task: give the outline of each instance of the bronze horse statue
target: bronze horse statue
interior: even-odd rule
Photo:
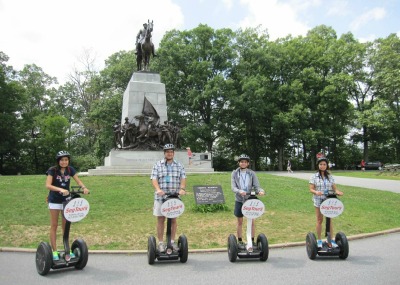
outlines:
[[[142,49],[140,46],[140,43],[136,44],[139,45],[139,48],[137,48],[137,54],[136,59],[137,67],[137,71],[141,71],[142,69],[143,54]]]
[[[145,38],[145,39],[142,45],[141,46],[143,61],[143,70],[148,71],[149,71],[150,57],[153,51],[153,49],[151,41],[151,32],[153,28],[153,26],[152,21],[151,24],[150,22],[146,31]]]

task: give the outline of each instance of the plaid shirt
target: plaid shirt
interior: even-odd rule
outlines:
[[[173,194],[179,192],[181,180],[186,178],[186,174],[183,165],[175,160],[170,164],[166,163],[166,159],[160,160],[162,161],[157,161],[153,167],[150,179],[152,180],[155,179],[157,180],[161,190],[168,194]],[[155,193],[155,200],[160,200],[163,198]]]
[[[314,206],[319,207],[322,202],[326,199],[326,195],[327,191],[333,191],[332,185],[336,183],[332,175],[327,175],[329,176],[324,178],[326,179],[322,179],[319,172],[317,172],[310,178],[309,183],[315,185],[315,189],[316,191],[320,191],[325,194],[320,196],[313,194],[312,200],[314,201]]]

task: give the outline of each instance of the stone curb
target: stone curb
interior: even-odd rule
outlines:
[[[126,254],[130,255],[137,254],[146,254],[148,250],[89,250],[89,254]],[[355,235],[347,237],[348,240],[354,240],[372,237],[400,232],[400,228],[395,228],[393,229],[385,230],[372,233],[362,234]],[[35,253],[37,249],[27,248],[20,248],[4,247],[0,247],[0,252],[16,252]],[[269,245],[269,248],[283,248],[301,246],[305,246],[305,242],[292,242],[290,243],[285,243],[275,244]],[[212,249],[189,249],[189,253],[210,253],[221,252],[225,252],[228,250],[225,248],[216,248]]]

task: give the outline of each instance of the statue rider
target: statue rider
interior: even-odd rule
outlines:
[[[146,23],[143,24],[143,29],[140,29],[136,37],[136,49],[135,54],[139,53],[138,52],[138,50],[144,42],[145,38],[148,28],[150,29],[149,32],[152,32],[152,28],[147,26],[149,25]],[[151,44],[153,57],[154,57],[158,56],[155,54],[154,45],[152,42],[152,40],[150,37],[150,42]]]

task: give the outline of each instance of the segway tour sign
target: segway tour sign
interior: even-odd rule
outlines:
[[[342,202],[338,199],[334,198],[329,198],[331,199],[327,199],[321,203],[320,208],[320,212],[326,217],[330,218],[334,218],[340,215],[341,215],[344,210],[344,206]]]
[[[85,218],[89,211],[89,204],[87,200],[83,198],[75,198],[68,202],[65,206],[63,210],[63,212],[65,219],[71,222],[77,222]]]
[[[184,208],[184,203],[179,199],[170,199],[166,201],[161,205],[161,211],[162,215],[168,218],[176,218],[183,214],[185,207]]]
[[[265,209],[265,207],[262,201],[257,199],[250,199],[243,203],[242,210],[242,212],[245,217],[250,219],[254,219],[258,218],[264,213]]]

